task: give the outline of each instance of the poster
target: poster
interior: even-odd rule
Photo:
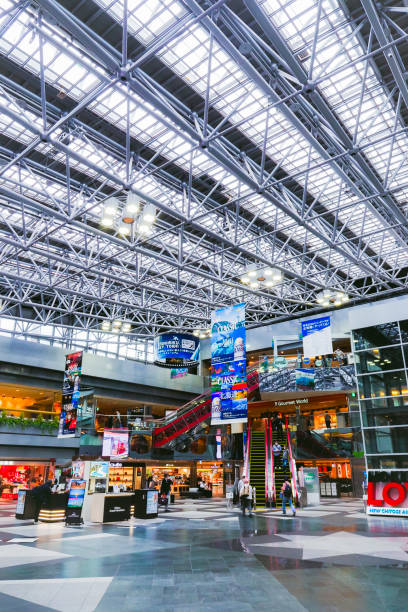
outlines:
[[[245,422],[247,421],[247,393],[246,360],[245,304],[239,304],[228,308],[215,310],[212,314],[211,361],[211,425]]]
[[[18,492],[18,496],[17,501],[15,513],[17,515],[23,515],[24,513],[26,497],[27,490],[20,489]]]
[[[89,477],[92,478],[107,478],[109,473],[109,469],[110,463],[108,462],[91,462],[90,469]]]
[[[65,369],[64,373],[63,388],[63,393],[69,393],[74,391],[78,391],[80,384],[80,378],[82,370],[82,351],[66,355]]]
[[[105,457],[109,457],[112,459],[120,459],[128,457],[129,447],[129,430],[112,430],[104,429],[102,456]]]
[[[333,353],[330,316],[329,316],[319,318],[302,322],[303,352],[305,358],[314,357],[318,355],[324,355]]]
[[[75,479],[83,479],[84,475],[85,466],[85,462],[81,461],[77,461],[72,463],[72,478]]]
[[[296,382],[296,386],[297,390],[313,390],[315,386],[315,382],[314,369],[311,368],[307,369],[300,368],[295,370]]]
[[[79,479],[72,479],[69,494],[67,505],[69,507],[81,508],[83,504],[85,493],[86,481]]]
[[[76,432],[77,424],[77,419],[79,400],[79,395],[77,391],[73,393],[63,393],[62,398],[62,403],[59,424],[58,437],[74,437]]]
[[[170,378],[173,379],[182,378],[187,376],[188,374],[188,368],[172,368],[170,371]]]
[[[158,512],[158,491],[154,490],[148,490],[147,492],[146,509],[146,514],[148,515],[153,514],[157,514]]]

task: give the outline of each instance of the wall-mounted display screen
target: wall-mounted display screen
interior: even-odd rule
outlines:
[[[178,367],[197,365],[199,358],[200,343],[198,338],[191,334],[169,333],[159,335],[155,339],[155,364],[165,367]]]
[[[92,478],[107,478],[109,473],[109,466],[110,466],[109,462],[91,462],[90,469],[89,477]]]

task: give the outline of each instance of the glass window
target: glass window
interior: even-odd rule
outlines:
[[[404,368],[404,364],[401,347],[401,346],[383,349],[374,348],[370,350],[358,353],[355,356],[355,361],[357,373],[363,373],[390,370],[398,370]]]
[[[391,425],[397,425],[408,424],[408,396],[400,396],[381,399],[379,398],[372,400],[361,400],[361,413],[364,426]]]
[[[398,325],[398,322],[393,322],[375,326],[363,328],[353,331],[354,349],[359,350],[368,348],[385,346],[400,343],[400,337]]]
[[[408,394],[408,390],[405,372],[403,369],[402,371],[388,372],[380,372],[368,375],[358,376],[358,383],[360,398],[363,399],[367,399],[377,397],[396,396]]]
[[[385,455],[373,456],[367,455],[367,465],[369,469],[408,469],[408,454],[406,455]]]
[[[408,320],[404,320],[399,322],[400,324],[400,329],[402,341],[404,343],[408,343]]]
[[[385,454],[396,453],[403,453],[408,452],[408,427],[383,427],[364,431],[366,450],[367,454],[376,453],[381,453]]]

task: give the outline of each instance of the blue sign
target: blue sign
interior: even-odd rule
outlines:
[[[301,322],[303,341],[303,352],[305,357],[313,357],[319,355],[325,355],[333,352],[331,333],[330,316],[327,316]]]
[[[330,327],[330,316],[325,316],[327,317],[323,317],[311,320],[305,321],[301,323],[302,329],[302,336],[303,338],[309,335],[322,330],[325,328]]]
[[[165,364],[170,366],[181,365],[196,365],[199,360],[199,339],[191,334],[177,333],[167,333],[159,335],[155,339],[155,360],[158,365]]]
[[[212,351],[211,380],[211,409],[212,413],[211,420],[212,425],[247,421],[247,394],[246,361],[245,304],[239,304],[228,308],[216,310],[212,315],[212,332],[211,347]]]

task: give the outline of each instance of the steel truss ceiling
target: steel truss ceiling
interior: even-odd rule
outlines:
[[[213,308],[245,301],[249,326],[317,312],[316,295],[325,287],[345,291],[355,303],[403,292],[407,288],[408,100],[406,73],[408,11],[402,3],[390,2],[326,0],[92,0],[3,0],[0,12],[0,294],[3,315],[71,328],[98,329],[102,320],[115,317],[132,321],[134,336],[148,336],[163,329],[206,327]],[[143,237],[134,232],[129,238],[99,226],[103,203],[111,194],[123,201],[130,190],[159,211],[152,236]],[[252,290],[241,285],[239,277],[250,264],[280,268],[284,280],[271,290]]]

